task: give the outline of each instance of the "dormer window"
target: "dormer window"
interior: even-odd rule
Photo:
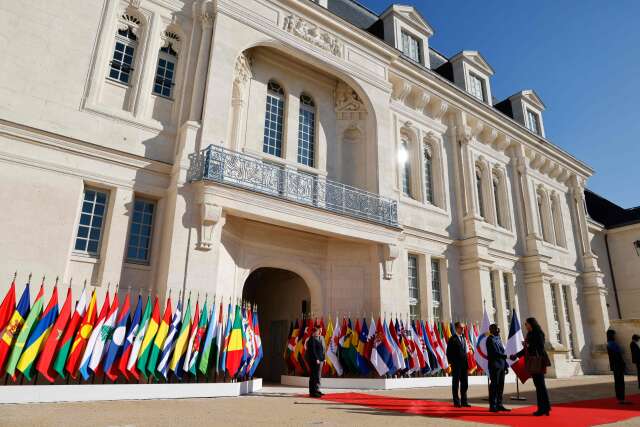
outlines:
[[[420,41],[415,37],[409,34],[405,31],[401,31],[402,45],[402,53],[412,60],[418,63],[422,63],[420,49]]]
[[[527,127],[530,131],[539,135],[540,135],[540,122],[539,115],[533,111],[529,109],[527,109]]]
[[[472,73],[469,73],[469,86],[468,90],[471,95],[475,97],[481,101],[486,102],[486,91],[485,80],[481,77]]]

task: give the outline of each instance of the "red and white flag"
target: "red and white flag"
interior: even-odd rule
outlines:
[[[523,384],[530,378],[530,375],[526,368],[524,357],[519,357],[513,362],[509,357],[518,353],[524,348],[522,343],[524,339],[519,320],[514,309],[513,311],[509,333],[505,351],[508,357],[507,361],[511,368]]]

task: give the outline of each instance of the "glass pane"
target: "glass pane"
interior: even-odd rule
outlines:
[[[84,251],[86,247],[86,240],[77,238],[76,240],[74,249],[80,251]]]
[[[87,252],[93,253],[97,253],[98,247],[98,242],[94,240],[90,240],[87,246]]]

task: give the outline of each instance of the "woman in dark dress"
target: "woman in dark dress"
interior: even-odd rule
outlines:
[[[517,354],[511,356],[512,361],[523,356],[527,357],[532,356],[545,357],[548,361],[548,356],[546,356],[545,343],[545,335],[536,319],[532,317],[525,320],[525,325],[527,332],[524,345],[524,349]],[[551,408],[549,397],[545,382],[545,373],[530,373],[536,389],[536,393],[538,409],[532,414],[535,416],[549,415]]]

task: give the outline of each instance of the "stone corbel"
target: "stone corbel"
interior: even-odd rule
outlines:
[[[398,258],[399,254],[399,249],[397,245],[393,244],[387,244],[383,246],[383,278],[386,280],[391,280],[393,275],[393,265],[394,261]]]
[[[214,239],[213,239],[215,227],[222,220],[222,207],[215,205],[208,194],[204,193],[202,196],[199,205],[199,230],[197,248],[199,250],[208,251],[212,249],[214,244]]]

